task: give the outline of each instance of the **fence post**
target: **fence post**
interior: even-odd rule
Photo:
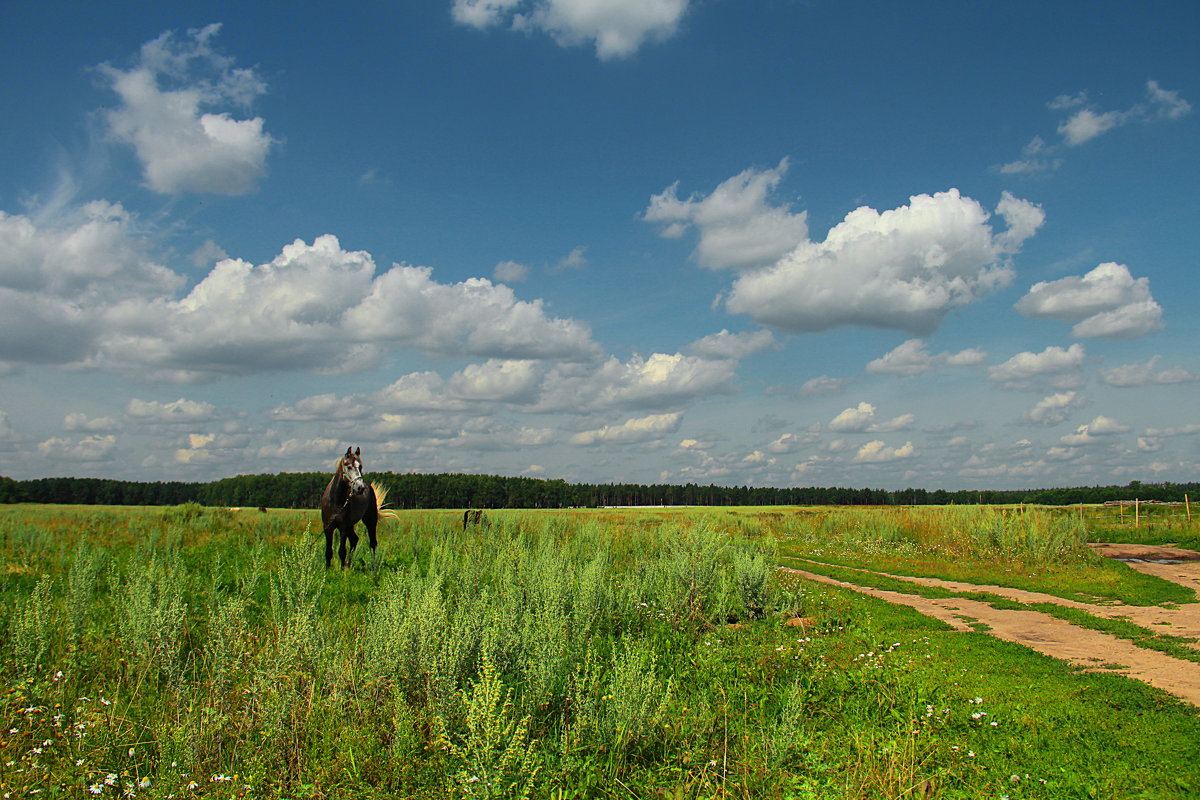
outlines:
[[[1185,502],[1186,514],[1189,524],[1191,520],[1190,501],[1188,496],[1185,492]]]
[[[1135,528],[1138,528],[1140,525],[1140,500],[1135,498]]]

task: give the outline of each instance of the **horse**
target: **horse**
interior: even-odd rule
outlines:
[[[348,447],[345,454],[336,459],[334,475],[322,494],[320,506],[325,539],[326,569],[330,566],[333,553],[333,532],[340,531],[339,559],[343,570],[350,565],[359,537],[353,530],[360,520],[366,529],[371,550],[374,554],[377,544],[376,529],[380,517],[397,517],[394,511],[385,508],[386,488],[364,481],[360,447],[353,450]]]
[[[479,526],[488,524],[486,516],[482,510],[478,509],[469,509],[464,511],[463,522],[463,530],[465,531],[469,526],[474,525]]]

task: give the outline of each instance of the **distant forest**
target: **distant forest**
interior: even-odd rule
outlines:
[[[1200,483],[1131,483],[1127,485],[1021,490],[970,490],[956,491],[916,489],[788,488],[707,485],[573,484],[557,480],[465,474],[399,474],[389,472],[370,474],[369,479],[388,489],[387,504],[396,509],[472,508],[542,508],[680,505],[736,506],[777,505],[927,505],[1024,503],[1058,505],[1126,500],[1182,502],[1185,496],[1197,498]],[[131,505],[176,505],[192,501],[207,506],[293,508],[315,508],[330,477],[326,472],[244,475],[203,483],[181,482],[141,482],[85,478],[48,478],[19,481],[0,476],[0,503],[42,503]]]

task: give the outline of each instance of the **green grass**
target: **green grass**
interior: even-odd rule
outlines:
[[[0,794],[45,796],[390,798],[507,797],[616,798],[1190,797],[1200,785],[1200,717],[1194,709],[1126,678],[1087,674],[980,633],[957,633],[906,608],[776,573],[777,539],[792,547],[800,518],[837,515],[776,510],[495,512],[488,527],[463,532],[455,512],[412,512],[383,527],[376,556],[360,547],[353,570],[324,570],[315,512],[0,507],[0,714]],[[1029,548],[1044,555],[1060,552],[1056,540]],[[847,554],[859,533],[840,535]],[[803,615],[806,628],[782,624]]]

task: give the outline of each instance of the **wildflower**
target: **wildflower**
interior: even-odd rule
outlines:
[[[74,760],[75,766],[78,767],[83,765],[84,761],[82,758]]]
[[[103,791],[103,784],[92,784],[89,788],[89,792],[94,795],[100,795]]]
[[[111,701],[108,700],[102,697],[99,700],[100,703],[106,706],[110,706],[112,705]]]
[[[190,790],[194,790],[194,789],[198,788],[199,784],[194,781],[190,781],[192,782],[189,782],[186,788]]]
[[[210,780],[213,782],[227,782],[232,779],[228,776],[223,774],[213,775]]]
[[[138,788],[145,789],[150,788],[151,784],[150,778],[144,776],[138,783]]]
[[[128,756],[130,757],[134,756],[135,752],[135,748],[131,747],[128,750]]]
[[[105,784],[111,786],[115,786],[117,782],[118,776],[113,773],[108,773],[104,781]]]

